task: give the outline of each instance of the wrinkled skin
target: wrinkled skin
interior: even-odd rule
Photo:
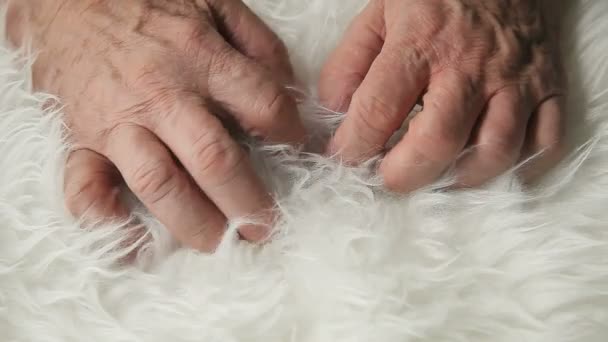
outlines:
[[[65,105],[66,121],[76,148],[68,160],[65,185],[68,206],[76,215],[123,216],[129,213],[119,199],[118,187],[122,179],[152,213],[185,245],[204,251],[212,251],[222,237],[226,219],[254,215],[265,224],[244,227],[240,233],[251,242],[266,238],[268,225],[272,220],[272,198],[252,169],[245,151],[233,140],[218,116],[229,114],[247,132],[274,142],[298,143],[304,140],[305,133],[293,101],[283,84],[291,82],[292,74],[286,50],[280,40],[239,0],[129,0],[20,0],[11,2],[8,25],[11,39],[19,46],[25,37],[32,37],[34,48],[40,53],[33,70],[35,88],[59,95]]]
[[[383,151],[388,140],[403,123],[410,111],[422,94],[423,110],[412,119],[407,133],[397,145],[387,153],[380,166],[380,171],[388,187],[397,191],[407,192],[429,184],[454,164],[459,186],[478,186],[492,179],[524,159],[540,154],[523,172],[524,180],[532,180],[553,166],[561,158],[564,133],[564,80],[556,44],[557,30],[544,14],[544,8],[540,1],[508,0],[372,0],[365,10],[355,19],[339,46],[326,63],[320,82],[320,95],[324,104],[332,109],[347,112],[345,120],[329,146],[329,152],[338,155],[348,162],[355,163]]]
[[[246,154],[231,137],[222,122],[231,117],[245,132],[274,142],[301,143],[306,137],[294,103],[283,86],[292,82],[292,73],[283,43],[239,0],[9,0],[8,37],[18,46],[28,37],[39,55],[33,70],[35,88],[59,95],[65,105],[66,121],[76,148],[67,161],[65,188],[68,207],[77,216],[109,217],[129,214],[119,199],[119,185],[124,181],[144,204],[184,245],[211,252],[222,236],[226,219],[251,215],[270,223],[273,200],[251,168]],[[564,132],[564,81],[555,43],[557,32],[548,22],[539,0],[373,0],[353,22],[344,39],[325,65],[319,87],[324,105],[348,114],[329,146],[329,152],[352,164],[384,152],[388,138],[403,124],[415,103],[422,95],[423,109],[411,122],[407,134],[384,158],[379,169],[388,187],[405,193],[431,183],[453,164],[461,186],[482,185],[521,160],[543,152],[522,175],[530,180],[546,171],[560,159]],[[244,227],[240,233],[251,242],[266,238],[265,224]],[[458,158],[470,146],[476,147]]]

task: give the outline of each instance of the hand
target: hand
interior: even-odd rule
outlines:
[[[331,109],[348,112],[330,144],[329,153],[339,154],[348,162],[355,162],[382,152],[387,141],[402,125],[422,93],[423,110],[413,118],[404,137],[385,157],[380,166],[380,171],[388,188],[404,192],[411,191],[434,181],[454,163],[457,179],[461,186],[478,186],[490,180],[522,160],[541,153],[523,175],[529,180],[547,170],[560,159],[564,131],[563,102],[564,88],[558,52],[554,45],[556,32],[550,30],[538,0],[373,0],[352,24],[342,42],[324,67],[320,83],[321,101]],[[462,151],[472,146],[466,154]]]
[[[68,207],[77,215],[87,212],[105,216],[124,215],[127,208],[119,201],[117,189],[122,179],[155,216],[184,244],[205,251],[212,251],[222,236],[226,219],[259,214],[270,224],[272,198],[254,172],[245,152],[232,138],[218,116],[226,112],[247,132],[275,142],[301,142],[305,134],[294,103],[280,82],[290,82],[292,75],[286,49],[275,35],[239,0],[130,0],[21,0],[12,2],[9,26],[11,39],[18,44],[26,37],[32,37],[34,46],[40,53],[32,71],[36,88],[60,95],[65,105],[65,119],[76,148],[68,160],[65,184]],[[258,225],[240,231],[247,240],[257,241],[266,237],[267,232]]]

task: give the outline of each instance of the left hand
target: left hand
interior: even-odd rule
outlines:
[[[92,221],[128,216],[129,209],[119,194],[123,182],[157,219],[184,245],[205,252],[212,252],[220,243],[228,220],[244,217],[255,218],[260,224],[241,225],[239,232],[248,242],[266,241],[274,218],[273,197],[255,171],[245,151],[228,130],[237,123],[243,131],[273,142],[298,144],[305,140],[306,133],[298,115],[296,103],[282,84],[291,82],[293,76],[286,48],[277,36],[240,0],[10,0],[8,27],[9,38],[18,46],[27,40],[38,53],[32,70],[34,88],[59,96],[64,106],[63,117],[73,149],[68,159],[65,175],[66,205],[74,215]]]
[[[546,171],[561,159],[564,131],[563,89],[564,84],[558,51],[555,45],[557,32],[550,29],[540,0],[370,0],[369,5],[350,26],[342,43],[332,55],[324,68],[320,83],[321,101],[333,110],[347,111],[346,118],[330,144],[329,152],[338,154],[348,162],[356,162],[382,152],[388,140],[402,125],[419,98],[423,94],[423,110],[411,120],[407,134],[385,157],[379,168],[386,185],[392,190],[408,192],[433,182],[454,163],[457,180],[461,186],[478,186],[494,178],[519,162],[535,155],[541,154],[524,172],[525,179],[532,179]]]

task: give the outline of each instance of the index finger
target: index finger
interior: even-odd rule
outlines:
[[[225,223],[225,218],[215,206],[194,186],[188,176],[175,162],[164,144],[151,132],[142,127],[122,125],[114,129],[106,147],[106,153],[122,174],[127,185],[158,220],[164,224],[180,242],[196,249],[209,252],[213,251],[220,241],[223,234]]]
[[[319,81],[319,95],[321,103],[331,110],[340,111],[346,111],[350,104],[353,94],[364,79],[376,57],[381,52],[385,37],[384,9],[380,1],[370,1],[365,8],[352,22],[346,31],[340,43],[328,58],[323,67]]]
[[[200,75],[200,81],[201,87],[207,87],[208,95],[224,109],[233,115],[243,129],[250,134],[264,137],[274,143],[293,143],[300,144],[306,140],[306,131],[299,116],[296,103],[287,90],[276,81],[268,70],[235,50],[216,33],[210,33],[217,36],[206,43],[217,45],[213,50],[218,51],[211,58],[211,62],[209,67],[211,72]]]
[[[357,162],[370,157],[382,150],[389,139],[401,126],[422,92],[428,83],[429,73],[429,67],[424,57],[416,48],[404,49],[388,43],[373,64],[368,74],[359,88],[355,93],[344,122],[339,128],[330,144],[329,152],[338,154],[348,162]]]
[[[219,119],[206,110],[198,98],[178,102],[173,110],[174,114],[166,116],[166,120],[155,127],[155,132],[168,146],[184,166],[195,182],[228,219],[245,218],[254,219],[261,224],[243,227],[240,231],[245,238],[250,241],[260,241],[267,237],[268,225],[272,223],[273,217],[271,210],[274,204],[271,196],[255,172],[245,152],[232,138],[222,124]]]
[[[424,108],[410,123],[408,131],[398,144],[389,152],[380,165],[380,171],[384,178],[385,185],[392,190],[403,192],[410,192],[435,181],[458,157],[467,143],[476,121],[484,105],[484,100],[478,89],[478,81],[472,76],[452,70],[447,70],[437,74],[431,81],[424,99]]]

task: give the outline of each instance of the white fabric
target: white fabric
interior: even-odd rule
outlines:
[[[484,189],[448,194],[427,189],[402,198],[385,195],[362,170],[346,170],[320,157],[257,151],[260,167],[279,194],[284,217],[279,238],[262,249],[236,242],[231,230],[217,254],[210,256],[175,248],[168,235],[151,220],[146,220],[157,241],[140,258],[136,265],[120,268],[113,264],[117,256],[109,251],[115,238],[116,225],[84,230],[64,210],[61,188],[65,146],[61,140],[62,128],[57,116],[40,110],[46,96],[30,94],[29,67],[4,47],[0,51],[0,341],[294,341],[489,341],[608,342],[608,38],[608,2],[602,0],[572,1],[563,45],[571,81],[571,140],[579,151],[546,179],[544,188],[523,192],[510,174]],[[322,62],[363,0],[250,0],[250,4],[285,38],[301,78],[311,89],[314,85]],[[312,105],[301,106],[311,125],[323,125]]]

